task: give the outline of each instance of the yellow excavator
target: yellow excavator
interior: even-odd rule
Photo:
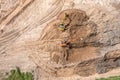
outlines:
[[[65,29],[65,23],[64,23],[67,18],[67,14],[65,14],[63,19],[58,26],[58,28],[60,31],[64,31]]]

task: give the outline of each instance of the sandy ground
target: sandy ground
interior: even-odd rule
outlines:
[[[4,31],[4,33],[0,33],[0,71],[2,72],[6,71],[5,72],[16,66],[19,66],[22,70],[26,71],[30,71],[35,69],[36,67],[35,63],[31,60],[28,58],[29,54],[28,52],[29,52],[28,48],[21,47],[21,45],[24,45],[30,41],[35,41],[39,39],[40,33],[44,27],[48,22],[47,21],[51,20],[60,12],[62,7],[63,7],[63,9],[75,8],[84,10],[90,18],[93,21],[100,26],[101,26],[99,30],[103,30],[110,31],[106,28],[104,27],[105,25],[110,24],[115,24],[113,25],[109,25],[111,28],[108,29],[114,29],[112,27],[113,26],[119,26],[119,13],[120,9],[119,8],[119,4],[120,0],[119,0],[115,2],[111,0],[106,0],[108,1],[102,0],[98,1],[98,0],[93,1],[91,0],[65,0],[64,5],[64,7],[63,4],[62,0],[56,2],[56,0],[49,0],[51,1],[45,0],[34,0],[30,5],[23,10],[23,12],[20,12],[20,14],[16,16],[9,16],[14,18],[10,23],[8,19],[7,24],[8,22],[10,24],[5,25],[1,25],[0,27],[2,27]],[[76,75],[71,77],[59,78],[54,78],[46,79],[42,78],[42,80],[94,80],[95,78],[112,76],[115,75],[119,75],[120,71],[120,69],[116,69],[107,73],[99,75],[98,74],[88,77],[80,77]],[[113,42],[116,42],[114,46],[106,47],[102,48],[99,55],[103,55],[108,51],[119,49],[120,49],[120,46],[118,41],[120,41],[117,37]],[[8,7],[8,13],[2,14],[5,16],[9,14],[10,12],[14,11],[14,8],[11,7],[17,7],[16,5],[20,3],[16,3],[15,5],[6,6]],[[106,42],[108,41],[104,38],[111,34],[107,34],[105,35],[101,35],[104,37],[100,39],[104,42]],[[114,35],[118,36],[117,33],[119,33],[119,29],[117,32],[115,32],[117,28],[115,27],[114,27],[115,31],[112,32],[116,33]],[[35,48],[33,48],[33,52],[37,52]],[[9,3],[5,4],[8,5]],[[0,0],[1,3],[2,0]],[[5,23],[3,24],[6,24],[6,21]],[[13,0],[16,1],[18,0]],[[18,12],[19,14],[19,9]],[[110,43],[113,44],[115,43]],[[108,24],[107,22],[108,20]]]
[[[85,48],[77,49],[75,50],[76,54],[75,52],[72,56],[71,55],[69,59],[70,61],[71,62],[80,62],[91,59],[98,57],[96,55],[96,49],[98,48],[92,47],[87,47]]]
[[[64,77],[59,77],[59,79],[57,80],[94,80],[102,77],[106,78],[110,76],[116,76],[120,73],[119,69],[120,71],[119,67],[118,69],[113,70],[107,73],[103,74],[96,74],[92,76],[86,77],[81,77],[77,75],[74,75],[70,77],[66,77],[62,78]],[[115,71],[117,70],[117,72]]]

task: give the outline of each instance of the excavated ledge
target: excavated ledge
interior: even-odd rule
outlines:
[[[97,73],[98,74],[102,74],[110,71],[116,68],[120,67],[120,50],[116,50],[114,51],[108,52],[104,57],[100,57],[98,58],[85,61],[82,62],[76,65],[68,66],[63,67],[65,68],[60,67],[62,68],[59,67],[57,71],[57,76],[66,76],[62,74],[66,73],[67,77],[68,76],[75,74],[79,75],[80,76],[85,76],[83,77],[93,75]]]

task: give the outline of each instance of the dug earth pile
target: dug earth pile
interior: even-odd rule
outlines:
[[[69,9],[64,11],[59,15],[58,15],[57,19],[49,23],[44,29],[40,38],[40,42],[44,43],[41,45],[45,45],[44,47],[45,51],[49,51],[51,56],[51,60],[55,61],[57,63],[64,64],[74,62],[78,62],[91,59],[96,57],[96,53],[97,47],[94,46],[97,46],[97,42],[94,40],[97,40],[96,33],[96,27],[95,23],[91,23],[89,20],[89,18],[84,11],[75,9]],[[67,38],[69,40],[72,46],[71,50],[60,46],[61,42],[62,41],[66,39]],[[63,31],[59,30],[58,27],[62,20],[64,20],[64,26],[65,24],[65,30]],[[66,19],[65,20],[64,19],[65,15],[67,15]]]
[[[76,9],[69,9],[60,13],[60,15],[58,15],[57,19],[52,21],[44,28],[40,37],[39,41],[42,46],[38,48],[40,49],[50,53],[50,59],[57,64],[61,64],[63,66],[61,67],[53,67],[57,70],[54,73],[55,76],[62,76],[60,77],[66,76],[70,76],[76,74],[82,76],[88,76],[93,75],[97,73],[100,74],[105,73],[111,70],[120,66],[120,61],[119,63],[120,57],[120,50],[111,51],[105,54],[107,55],[102,56],[98,57],[99,49],[107,45],[105,44],[104,44],[99,41],[100,37],[99,33],[97,32],[97,28],[98,26],[94,22],[89,20],[89,18],[84,11]],[[65,40],[65,39],[69,40],[71,45],[71,48],[65,47],[61,47],[60,45],[63,40]],[[59,30],[59,24],[62,22],[62,20],[65,26],[65,30],[63,31]],[[68,17],[65,17],[66,16]]]

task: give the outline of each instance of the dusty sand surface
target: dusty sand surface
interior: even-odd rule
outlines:
[[[119,69],[115,69],[104,74],[97,74],[87,77],[82,77],[75,75],[73,75],[70,71],[68,75],[64,70],[60,74],[60,75],[64,73],[67,77],[50,77],[50,74],[48,74],[43,70],[47,70],[49,72],[48,66],[47,68],[45,64],[52,66],[62,66],[60,65],[50,61],[50,54],[45,51],[42,51],[38,48],[41,48],[41,45],[39,43],[40,35],[44,27],[50,22],[54,19],[56,19],[56,17],[60,12],[62,10],[75,8],[76,9],[80,9],[86,12],[87,16],[89,16],[89,20],[93,23],[94,22],[97,27],[97,36],[100,36],[98,37],[96,43],[97,41],[100,43],[101,47],[98,51],[97,56],[101,56],[105,55],[105,53],[115,50],[120,49],[120,20],[120,15],[119,17],[120,11],[119,7],[120,1],[120,0],[113,1],[111,0],[94,0],[96,1],[88,0],[49,0],[51,1],[45,0],[33,0],[30,4],[25,7],[23,7],[24,5],[23,4],[27,1],[29,2],[29,0],[4,0],[0,0],[0,23],[2,22],[2,24],[0,24],[0,29],[1,27],[3,29],[3,33],[0,33],[0,72],[3,73],[7,71],[16,66],[19,66],[22,70],[26,71],[30,71],[34,70],[36,75],[35,80],[87,80],[95,80],[95,78],[106,77],[115,75],[119,75],[120,71]],[[88,47],[85,48],[80,50],[80,51],[84,52],[79,54],[87,53],[83,56],[83,60],[88,58],[86,55],[87,55],[89,54],[86,52],[93,54],[89,56],[89,58],[93,58],[96,57],[95,50],[94,46],[90,48]],[[69,59],[74,62],[74,61],[78,61],[81,56],[78,56],[78,53],[74,53]],[[36,69],[36,65],[38,65],[42,67],[43,68]],[[15,9],[20,6],[22,6],[16,11],[18,12],[14,12]],[[75,59],[73,61],[73,57],[74,55]],[[44,74],[39,74],[42,72]],[[68,69],[65,71],[69,71]],[[8,16],[11,15],[13,16]],[[40,63],[42,64],[37,64]]]

